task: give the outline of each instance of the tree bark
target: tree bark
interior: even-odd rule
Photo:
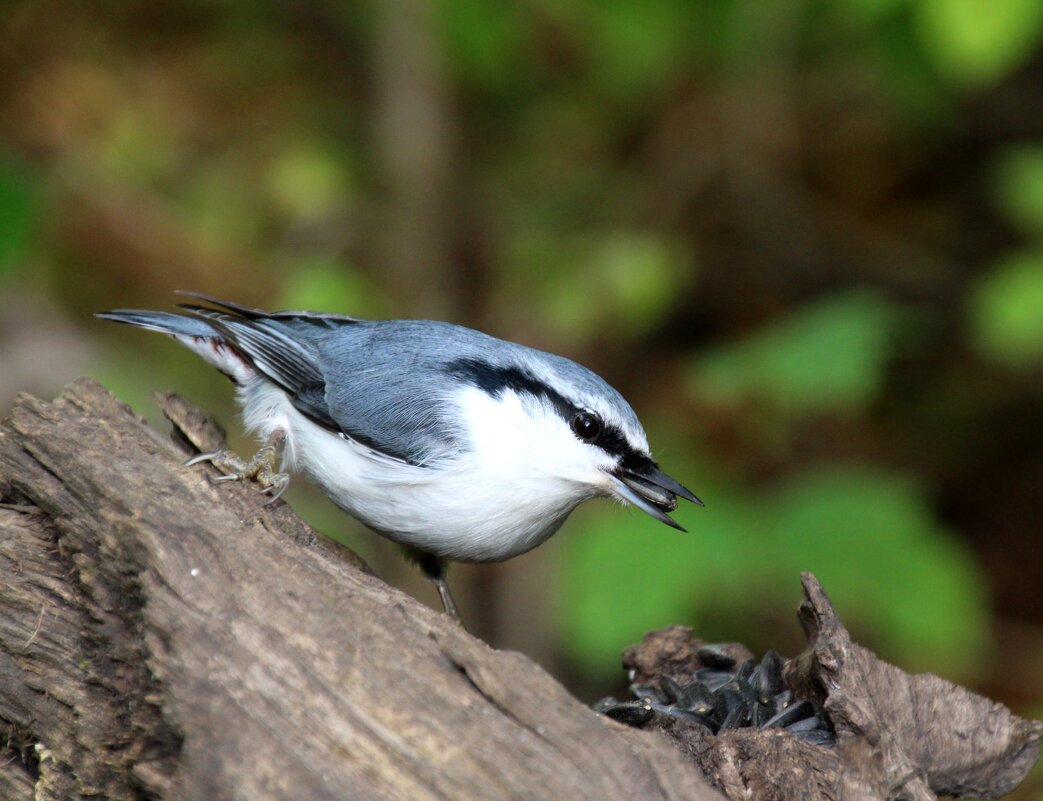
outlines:
[[[656,735],[626,728],[595,714],[522,654],[492,650],[445,617],[380,581],[349,552],[319,537],[282,502],[264,508],[263,498],[246,486],[211,483],[212,467],[183,468],[185,450],[165,440],[98,385],[80,380],[51,404],[23,395],[0,430],[0,728],[0,795],[5,799],[404,799],[720,799],[690,762]],[[205,417],[171,395],[162,404],[197,448],[218,445]]]
[[[797,701],[809,700],[826,721],[836,741],[832,748],[808,741],[774,726],[723,727],[715,734],[675,713],[678,706],[637,717],[635,725],[661,732],[672,741],[730,801],[836,801],[934,801],[939,797],[996,799],[1016,789],[1039,758],[1043,723],[1018,717],[1005,707],[932,674],[912,675],[884,662],[851,640],[821,585],[811,573],[801,576],[805,596],[798,613],[809,642],[803,652],[785,664],[783,683]],[[702,667],[703,642],[685,627],[675,626],[646,634],[643,642],[624,651],[623,662],[638,686],[681,689]],[[735,661],[747,660],[751,654],[739,643],[712,646],[713,653],[727,652]]]
[[[1013,790],[1038,758],[1043,727],[933,675],[911,676],[854,644],[815,577],[805,573],[800,619],[810,642],[804,652],[787,663],[784,678],[793,699],[808,699],[827,723],[833,746],[810,742],[783,728],[720,725],[720,731],[694,721],[677,688],[698,678],[705,650],[690,630],[678,626],[652,633],[623,656],[632,679],[665,695],[625,727],[586,708],[527,657],[488,648],[453,622],[374,577],[354,554],[318,536],[282,502],[268,506],[249,486],[212,483],[213,467],[184,468],[185,453],[220,447],[224,437],[208,416],[175,395],[157,397],[174,428],[174,443],[165,440],[97,384],[81,380],[51,404],[23,395],[0,428],[0,735],[0,800],[143,799],[307,799],[672,800],[733,801],[928,801],[939,796],[997,798]],[[751,656],[742,645],[722,646],[736,665]]]

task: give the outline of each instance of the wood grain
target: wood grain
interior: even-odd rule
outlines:
[[[248,486],[211,484],[212,467],[183,468],[184,453],[95,383],[80,380],[52,403],[22,396],[0,429],[0,727],[0,797],[7,799],[398,799],[405,801],[444,799],[719,799],[692,764],[658,735],[624,728],[593,713],[525,656],[491,649],[455,624],[371,575],[352,554],[317,535],[282,502],[269,506]],[[182,443],[216,436],[203,415],[193,435],[190,405],[166,396],[168,415],[183,417]]]

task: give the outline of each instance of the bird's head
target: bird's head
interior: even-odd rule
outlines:
[[[450,363],[447,371],[474,391],[466,405],[467,428],[473,441],[482,449],[495,447],[512,469],[535,481],[553,482],[572,488],[577,499],[603,494],[635,506],[661,522],[684,531],[667,513],[676,509],[678,496],[701,506],[702,502],[689,490],[661,470],[652,457],[646,435],[634,411],[620,393],[593,372],[565,358],[526,349],[512,361],[464,358]]]

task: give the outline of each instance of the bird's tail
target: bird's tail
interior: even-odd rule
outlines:
[[[172,335],[180,335],[192,337],[218,337],[217,332],[200,318],[186,315],[168,312],[130,309],[118,309],[112,311],[97,313],[95,317]]]
[[[201,317],[168,312],[130,309],[119,309],[95,314],[98,318],[113,321],[167,334],[192,351],[240,385],[248,383],[256,374],[251,365],[224,338],[219,331]]]

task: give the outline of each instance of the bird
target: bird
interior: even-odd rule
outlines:
[[[578,504],[602,495],[632,505],[674,529],[685,530],[670,515],[681,498],[701,506],[703,501],[659,468],[637,415],[620,393],[594,372],[569,359],[446,322],[419,320],[372,320],[315,311],[266,311],[195,292],[178,292],[195,302],[177,304],[178,312],[120,309],[95,314],[98,318],[167,334],[233,380],[245,428],[264,444],[248,461],[227,450],[198,454],[185,464],[210,462],[228,472],[218,480],[253,480],[276,501],[289,484],[288,470],[303,472],[344,512],[401,546],[434,584],[446,613],[459,622],[460,616],[445,576],[449,562],[500,562],[534,549],[555,533]]]

